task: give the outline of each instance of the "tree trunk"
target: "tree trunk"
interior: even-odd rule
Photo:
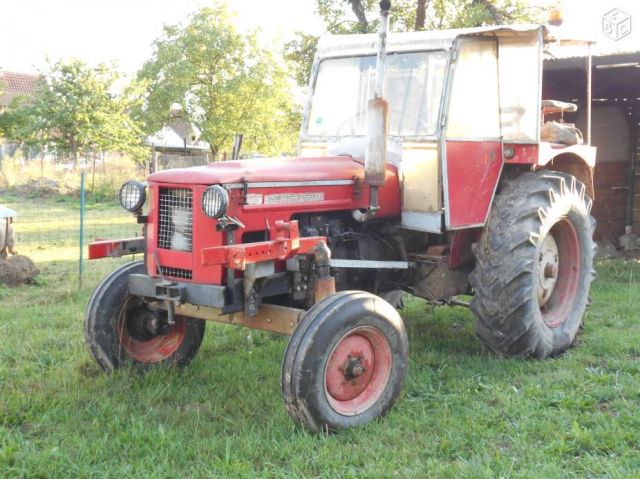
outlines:
[[[497,25],[504,23],[505,17],[495,5],[489,0],[472,0],[472,5],[482,6],[488,14],[494,24]],[[481,26],[480,24],[476,26]]]
[[[213,163],[214,162],[218,161],[218,155],[220,151],[220,149],[218,146],[212,145],[210,142],[210,148],[213,159]]]
[[[425,28],[427,0],[418,0],[416,10],[416,19],[414,29],[416,31],[424,30]]]
[[[78,159],[79,161],[78,152],[78,148],[76,140],[72,140],[71,143],[71,148],[73,159],[74,169],[78,167]]]
[[[0,177],[2,178],[4,185],[4,187],[9,187],[9,183],[8,179],[5,174],[3,168],[4,152],[2,148],[2,145],[0,145]]]
[[[369,24],[365,13],[365,8],[361,0],[347,0],[351,6],[352,9],[358,20],[359,25],[362,33],[367,33]]]
[[[92,153],[92,172],[91,191],[93,192],[95,188],[95,184],[96,164],[96,155],[95,149]]]
[[[152,153],[149,170],[150,168],[150,173],[154,173],[159,170],[158,169],[158,154],[157,149],[156,151],[155,148],[152,151]]]

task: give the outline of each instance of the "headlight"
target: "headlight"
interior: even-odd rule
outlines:
[[[219,218],[226,213],[229,201],[228,191],[219,185],[214,185],[208,187],[205,191],[202,198],[202,207],[206,215],[212,218]]]
[[[128,211],[135,213],[141,209],[145,202],[146,198],[145,184],[135,180],[130,180],[123,184],[119,193],[119,200],[122,207]]]

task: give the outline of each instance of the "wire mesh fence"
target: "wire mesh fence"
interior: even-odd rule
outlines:
[[[12,222],[17,252],[28,256],[40,267],[47,264],[64,262],[68,266],[65,270],[81,275],[83,270],[87,273],[100,269],[95,262],[87,261],[87,245],[93,241],[104,239],[128,238],[140,235],[142,228],[131,213],[126,212],[117,202],[117,193],[123,182],[129,179],[144,180],[152,167],[157,166],[158,170],[205,165],[210,161],[207,155],[156,154],[157,163],[140,164],[118,154],[90,154],[76,163],[67,160],[45,155],[21,155],[19,151],[9,158],[6,154],[0,161],[0,204],[12,209],[18,213]],[[81,174],[85,177],[86,202],[81,209]]]
[[[65,264],[64,270],[78,275],[78,284],[82,283],[80,276],[83,269],[89,272],[95,268],[95,262],[87,262],[87,245],[94,240],[140,236],[141,227],[133,216],[120,207],[117,201],[117,191],[125,178],[144,178],[145,171],[137,165],[129,165],[114,158],[97,165],[95,170],[91,168],[60,169],[60,164],[47,158],[26,162],[22,161],[4,162],[4,173],[8,178],[9,185],[0,192],[0,203],[17,213],[12,225],[17,253],[30,257],[40,269],[54,263]],[[88,200],[81,210],[81,184],[80,177],[83,172],[85,176]],[[80,268],[81,252],[84,268]],[[40,176],[40,168],[47,176]]]
[[[153,169],[157,171],[175,168],[184,168],[196,166],[204,166],[211,162],[210,156],[207,153],[195,155],[172,154],[166,153],[159,153],[155,155],[153,163]]]
[[[83,256],[86,261],[86,247],[90,242],[101,239],[129,237],[140,235],[141,229],[134,217],[117,205],[88,204],[82,213],[79,198],[73,197],[53,200],[45,198],[18,198],[9,196],[2,200],[3,204],[17,212],[13,225],[16,248],[19,253],[29,256],[36,263],[61,262],[80,262],[80,240],[83,245]],[[85,263],[86,267],[91,267],[89,263]],[[81,214],[83,218],[81,231]]]

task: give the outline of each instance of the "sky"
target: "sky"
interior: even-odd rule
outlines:
[[[563,29],[578,35],[585,36],[596,41],[595,52],[600,51],[606,52],[619,51],[640,50],[640,1],[632,0],[564,0],[561,7],[564,17]],[[621,21],[624,14],[630,17],[631,29],[628,35],[614,40],[603,33],[603,17],[614,10],[618,10],[622,13],[614,17]]]
[[[122,71],[129,73],[135,72],[152,53],[151,43],[162,34],[162,25],[180,23],[192,12],[203,6],[211,6],[213,2],[202,0],[0,0],[0,69],[15,71],[34,72],[46,68],[47,55],[53,62],[60,59],[79,58],[91,64],[115,60]],[[322,24],[314,14],[314,0],[236,0],[228,2],[237,13],[236,22],[240,28],[247,29],[261,27],[266,39],[291,37],[294,30],[302,30],[317,34],[322,32]]]
[[[47,57],[54,61],[61,59],[78,58],[92,64],[115,61],[122,72],[133,74],[151,54],[151,42],[161,35],[163,25],[181,22],[192,12],[202,6],[211,5],[212,1],[200,0],[0,0],[0,69],[15,71],[33,72],[46,69]],[[604,49],[640,49],[640,3],[636,0],[562,0],[566,28],[595,37]],[[261,27],[265,40],[276,38],[289,39],[297,29],[316,34],[323,33],[322,23],[315,14],[315,0],[230,0],[231,9],[237,12],[236,22],[241,29]],[[631,15],[632,31],[625,38],[615,41],[602,35],[602,16],[616,7]]]

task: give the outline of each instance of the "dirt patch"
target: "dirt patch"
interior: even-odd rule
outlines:
[[[4,284],[10,286],[16,286],[22,284],[28,284],[33,283],[35,278],[40,271],[28,257],[20,255],[14,255],[0,261],[0,284]]]
[[[9,193],[16,196],[31,198],[51,198],[63,195],[77,196],[79,192],[78,188],[71,188],[67,185],[61,182],[48,178],[42,178],[40,179],[33,179],[21,184],[13,185],[7,188],[0,188],[0,193]]]
[[[78,370],[81,375],[87,378],[92,378],[100,376],[102,372],[99,367],[98,368],[95,362],[84,361],[78,368]]]
[[[640,250],[625,251],[623,250],[618,253],[620,253],[620,257],[628,261],[639,261],[640,259]]]

